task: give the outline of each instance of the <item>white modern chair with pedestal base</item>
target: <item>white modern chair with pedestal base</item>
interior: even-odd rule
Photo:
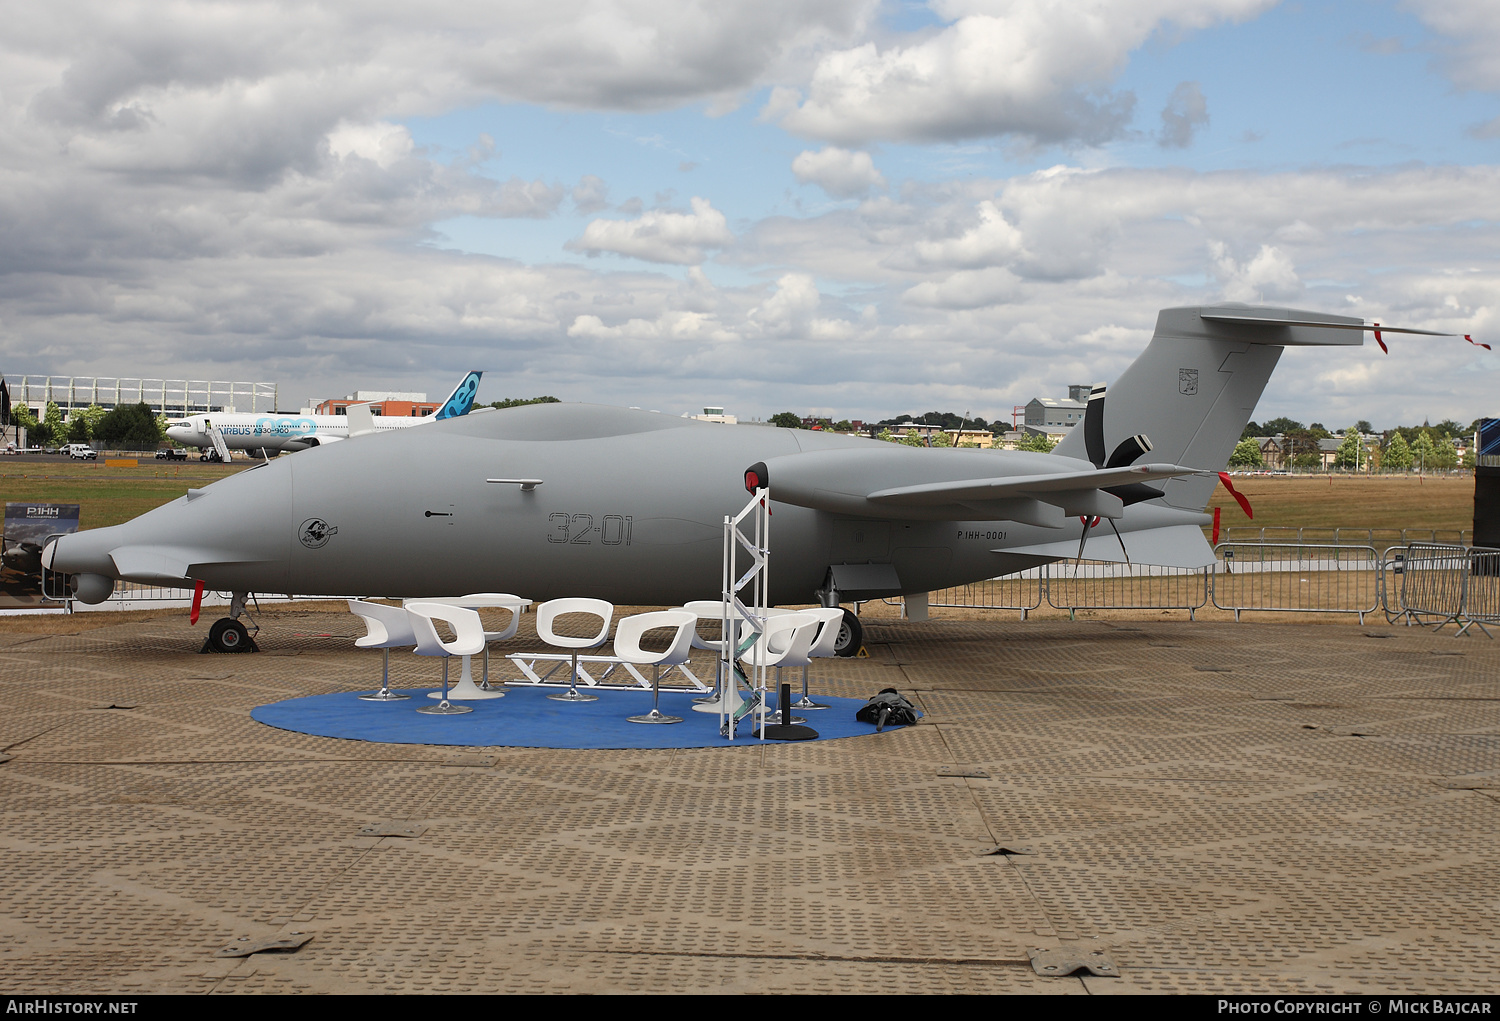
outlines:
[[[638,665],[651,665],[653,669],[652,685],[653,699],[650,713],[627,717],[628,722],[644,724],[669,724],[682,722],[682,718],[663,714],[659,710],[659,686],[661,666],[682,665],[690,656],[698,615],[692,611],[684,609],[652,612],[623,618],[617,627],[614,643],[614,655],[623,662]],[[675,628],[675,633],[667,649],[660,652],[649,652],[641,648],[641,639],[649,630]]]
[[[382,686],[378,692],[358,696],[361,700],[378,701],[409,700],[409,695],[391,692],[389,688],[389,649],[416,645],[417,641],[406,612],[403,608],[351,599],[348,603],[350,611],[363,619],[368,633],[355,641],[355,647],[363,649],[381,649],[383,654]]]
[[[542,641],[552,646],[571,650],[570,683],[568,692],[547,694],[547,699],[571,702],[588,702],[597,700],[598,695],[577,690],[579,650],[598,648],[606,641],[613,617],[614,605],[602,600],[576,597],[550,600],[537,606],[536,631]],[[554,629],[554,623],[559,616],[572,613],[589,614],[600,618],[600,628],[594,636],[574,636],[558,635]]]
[[[777,668],[779,683],[780,669],[786,666],[801,666],[810,662],[809,652],[816,640],[819,618],[812,613],[803,611],[768,614],[765,630],[740,658],[745,667],[753,668],[758,661],[765,666]],[[805,723],[801,718],[792,718],[792,723]]]
[[[470,609],[434,602],[417,601],[404,606],[417,640],[415,652],[419,656],[443,656],[443,687],[438,706],[423,706],[416,709],[420,714],[453,715],[473,712],[472,707],[451,704],[448,683],[449,659],[454,656],[463,656],[464,681],[476,692],[469,670],[470,657],[482,652],[485,643],[483,626],[478,613]],[[437,633],[434,620],[442,620],[452,627],[456,637],[450,642],[444,641]]]
[[[715,678],[714,689],[709,695],[693,699],[695,712],[718,713],[723,690],[722,663],[723,638],[716,640],[703,639],[694,628],[691,648],[712,651],[715,655]],[[724,603],[718,599],[689,601],[681,609],[694,613],[699,620],[723,621]]]
[[[814,643],[808,653],[809,660],[820,658],[831,658],[836,656],[836,648],[844,616],[843,608],[818,608],[802,611],[819,618],[821,626]],[[802,697],[791,705],[794,710],[824,710],[832,707],[814,701],[810,698],[808,690],[808,674],[809,664],[802,664]]]
[[[463,596],[405,600],[406,605],[417,602],[430,602],[476,610],[496,608],[510,611],[507,626],[498,631],[484,631],[483,670],[481,681],[476,685],[470,677],[468,659],[465,660],[463,678],[453,690],[452,697],[461,700],[504,698],[505,692],[499,687],[491,687],[489,683],[489,645],[493,642],[507,640],[516,634],[524,608],[530,605],[532,600],[506,593],[477,593]],[[431,697],[439,697],[435,692]]]

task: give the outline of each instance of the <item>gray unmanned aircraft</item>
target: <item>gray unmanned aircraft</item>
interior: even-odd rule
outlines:
[[[225,650],[250,644],[239,616],[248,592],[435,598],[479,591],[514,591],[539,599],[587,595],[623,604],[674,605],[720,593],[723,518],[743,506],[746,487],[768,484],[772,500],[770,594],[772,603],[842,602],[932,591],[1072,557],[1189,567],[1212,564],[1213,554],[1201,531],[1212,490],[1285,346],[1363,344],[1363,330],[1415,333],[1320,313],[1232,304],[1162,310],[1150,345],[1109,389],[1095,388],[1082,423],[1050,454],[967,449],[925,449],[811,431],[713,424],[612,407],[562,403],[473,412],[465,417],[320,448],[241,472],[123,524],[61,537],[44,550],[45,567],[70,576],[78,600],[94,604],[108,597],[116,580],[206,587],[235,593],[230,616],[214,624],[211,643]],[[858,620],[846,613],[848,653],[859,646]]]

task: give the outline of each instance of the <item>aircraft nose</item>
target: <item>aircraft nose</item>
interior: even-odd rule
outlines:
[[[167,429],[167,436],[169,440],[179,443],[187,442],[191,435],[190,430],[185,427],[172,427]]]

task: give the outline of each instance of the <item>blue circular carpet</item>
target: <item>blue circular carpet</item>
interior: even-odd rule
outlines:
[[[426,696],[433,688],[403,691],[412,699],[394,702],[365,702],[356,697],[365,691],[301,697],[254,708],[253,719],[279,729],[320,736],[382,743],[588,749],[632,749],[731,746],[731,742],[719,734],[719,715],[691,711],[693,693],[663,691],[659,700],[662,713],[683,717],[682,724],[646,725],[627,722],[626,717],[650,711],[652,694],[643,690],[601,690],[598,702],[564,703],[545,698],[560,688],[508,687],[504,698],[465,703],[475,711],[458,716],[433,716],[416,713],[417,706],[436,704]],[[876,734],[875,726],[854,719],[864,700],[814,695],[815,700],[832,708],[799,713],[823,740]],[[754,740],[747,722],[733,744]]]

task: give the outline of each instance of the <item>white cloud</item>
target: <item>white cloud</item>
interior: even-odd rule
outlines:
[[[813,278],[809,275],[792,273],[778,278],[776,290],[764,303],[750,311],[748,318],[770,332],[785,335],[804,328],[819,309],[821,297]]]
[[[570,249],[593,255],[612,253],[655,262],[691,265],[702,263],[706,257],[706,249],[726,247],[734,241],[723,213],[713,208],[708,200],[696,196],[691,199],[692,213],[680,213],[661,210],[648,210],[635,220],[595,220],[588,224],[581,237],[567,244]]]
[[[342,124],[329,134],[328,143],[332,155],[340,159],[352,156],[370,160],[384,169],[411,155],[414,145],[409,132],[404,126],[381,122],[365,125]]]
[[[1016,133],[1045,143],[1074,139],[1096,144],[1118,135],[1132,114],[1134,96],[1106,91],[1130,53],[1165,24],[1198,29],[1221,21],[1254,17],[1277,0],[1098,0],[1057,4],[1051,0],[940,0],[932,6],[950,25],[924,39],[881,49],[873,40],[822,56],[802,97],[783,92],[773,96],[767,117],[785,109],[780,124],[798,134],[844,144],[861,144],[877,139],[924,141]]]
[[[923,241],[916,244],[915,249],[921,261],[931,264],[964,267],[973,267],[1005,264],[1016,258],[1025,249],[1022,232],[1006,220],[1002,212],[991,199],[978,203],[979,222],[959,236],[938,241]]]
[[[1206,99],[1198,82],[1184,81],[1174,89],[1161,113],[1162,128],[1158,136],[1158,143],[1165,148],[1185,148],[1190,145],[1196,132],[1209,123]]]
[[[907,290],[901,297],[909,303],[938,309],[973,309],[1013,300],[1022,293],[1020,279],[1004,266],[979,270],[965,270],[957,272],[940,281],[923,282]]]
[[[712,314],[671,309],[653,319],[633,318],[614,326],[608,326],[597,316],[585,314],[577,317],[566,333],[570,337],[597,340],[621,340],[722,341],[733,340],[735,335],[723,329]]]
[[[1461,87],[1489,91],[1500,90],[1500,8],[1488,0],[1405,0],[1404,6],[1412,10],[1431,28],[1447,38],[1441,46],[1441,58],[1434,65]]]
[[[1243,265],[1235,261],[1224,243],[1212,240],[1209,245],[1215,273],[1223,285],[1224,297],[1229,301],[1258,302],[1290,299],[1300,294],[1304,288],[1290,257],[1278,248],[1263,244],[1257,254]]]
[[[571,193],[577,212],[585,215],[596,212],[608,207],[608,189],[606,183],[598,176],[589,174],[582,177]]]
[[[872,159],[866,151],[855,152],[832,146],[817,152],[805,150],[792,161],[792,171],[800,182],[816,184],[832,197],[842,199],[863,197],[873,190],[885,190],[886,179],[875,167]]]

